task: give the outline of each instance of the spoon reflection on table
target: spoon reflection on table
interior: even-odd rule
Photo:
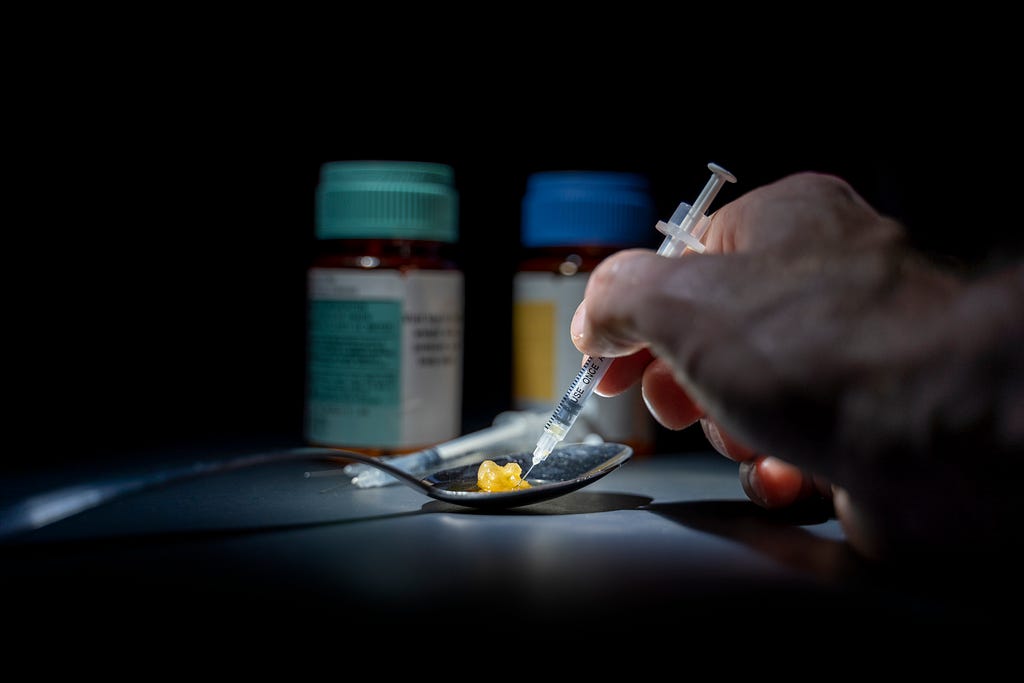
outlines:
[[[441,470],[422,477],[410,474],[377,458],[341,449],[310,447],[303,447],[239,457],[104,481],[69,486],[29,497],[0,512],[0,539],[43,527],[130,494],[187,480],[270,463],[291,460],[356,461],[387,472],[399,482],[432,498],[462,506],[495,509],[518,507],[562,496],[598,480],[626,462],[634,453],[629,446],[616,443],[568,444],[557,449],[533,470],[528,486],[500,492],[481,491],[476,487],[479,463]],[[515,461],[526,471],[531,461],[531,453],[518,453],[490,459],[500,466]]]

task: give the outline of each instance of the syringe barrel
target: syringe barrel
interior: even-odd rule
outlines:
[[[572,384],[562,397],[544,428],[559,434],[564,438],[565,433],[572,427],[583,408],[585,402],[595,389],[612,363],[612,358],[588,356]]]
[[[406,455],[388,458],[387,463],[411,474],[418,474],[425,471],[441,462],[441,458],[436,448],[432,448]],[[397,482],[397,479],[382,471],[360,463],[351,473],[355,475],[354,484],[358,487],[363,488],[381,486],[391,482]]]

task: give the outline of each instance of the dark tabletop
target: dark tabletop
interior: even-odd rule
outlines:
[[[358,490],[341,477],[306,477],[304,472],[324,469],[324,463],[286,461],[141,492],[13,539],[0,547],[5,615],[44,625],[55,615],[100,615],[124,624],[193,622],[278,629],[310,615],[337,621],[346,632],[425,626],[490,629],[499,614],[504,628],[533,628],[545,633],[642,632],[668,628],[679,633],[729,624],[794,623],[820,635],[849,619],[868,620],[881,628],[961,628],[965,619],[976,624],[998,619],[1010,608],[987,591],[947,590],[958,581],[940,568],[922,581],[919,573],[878,567],[853,553],[827,505],[813,505],[777,514],[749,503],[738,482],[735,463],[712,453],[636,456],[604,478],[563,498],[507,511],[479,511],[439,502],[403,485]]]

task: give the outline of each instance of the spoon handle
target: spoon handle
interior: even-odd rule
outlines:
[[[128,495],[188,480],[276,462],[298,460],[357,461],[385,471],[394,476],[403,484],[424,491],[424,485],[419,479],[397,468],[386,464],[373,457],[341,449],[317,447],[298,447],[283,450],[239,456],[211,462],[201,462],[186,466],[169,468],[145,474],[89,483],[71,485],[28,497],[12,505],[0,513],[0,542],[22,533],[35,530]]]

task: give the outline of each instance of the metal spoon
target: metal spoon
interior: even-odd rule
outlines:
[[[550,457],[535,468],[528,482],[530,486],[499,492],[482,491],[476,486],[479,463],[440,471],[421,479],[403,472],[399,482],[421,491],[432,498],[464,506],[488,509],[517,507],[555,498],[576,490],[603,477],[623,464],[634,453],[629,446],[616,443],[570,444],[555,450]],[[524,452],[501,457],[490,458],[498,465],[503,466],[510,462],[517,462],[525,473],[532,461],[532,453]],[[394,468],[382,468],[395,475]]]
[[[441,470],[420,478],[376,458],[341,449],[304,447],[245,456],[105,481],[70,486],[30,497],[0,512],[0,540],[54,523],[124,496],[182,481],[275,462],[294,460],[356,461],[387,472],[403,484],[432,498],[462,506],[493,509],[517,507],[551,499],[572,492],[601,478],[617,468],[630,458],[633,452],[629,446],[614,443],[564,445],[536,467],[529,481],[530,486],[503,492],[482,492],[476,487],[478,464]],[[531,453],[518,453],[490,459],[501,467],[514,460],[525,470],[531,462]]]

